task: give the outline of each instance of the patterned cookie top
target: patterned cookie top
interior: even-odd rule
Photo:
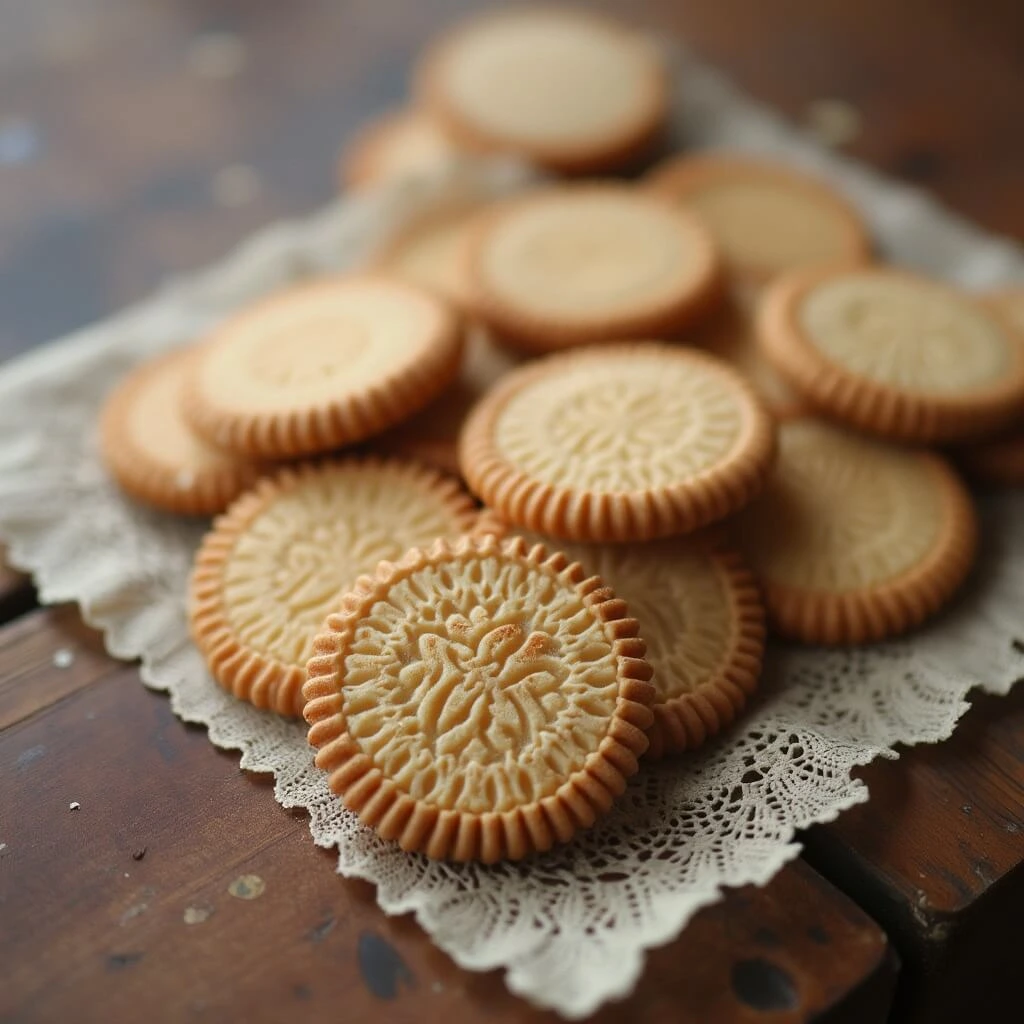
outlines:
[[[516,525],[551,535],[580,540],[640,540],[688,531],[727,514],[750,499],[762,483],[773,457],[773,424],[747,384],[725,364],[703,353],[650,342],[567,354],[513,371],[472,412],[462,436],[460,460],[469,487]]]
[[[471,19],[442,39],[428,51],[418,70],[418,91],[425,104],[457,141],[479,150],[511,152],[554,170],[577,172],[617,167],[647,147],[662,125],[667,109],[666,77],[658,51],[646,39],[603,17],[576,10],[529,8],[486,15]]]
[[[524,349],[538,351],[676,329],[716,296],[721,283],[718,254],[701,222],[661,200],[625,186],[588,184],[550,187],[504,202],[483,218],[478,232],[471,241],[469,264],[474,308],[502,337]]]
[[[642,731],[650,722],[650,673],[634,623],[598,578],[587,579],[579,566],[518,540],[502,545],[493,537],[413,551],[397,565],[384,564],[373,578],[363,578],[318,639],[305,690],[311,744],[321,749],[316,763],[331,772],[331,787],[370,824],[408,847],[455,859],[516,857],[590,823],[619,789],[648,743]],[[560,825],[547,837],[527,836],[530,808],[543,809]]]
[[[188,419],[200,433],[229,450],[279,457],[325,450],[361,440],[402,419],[427,403],[456,374],[461,351],[461,334],[456,316],[440,298],[403,280],[379,274],[356,274],[292,287],[241,311],[218,328],[204,345],[192,369],[186,403]]]
[[[442,131],[435,120],[423,111],[413,108],[392,112],[370,123],[343,149],[339,163],[339,183],[342,189],[363,187],[436,174],[453,165],[459,157],[458,149]]]
[[[433,471],[397,461],[353,460],[284,471],[238,501],[207,536],[197,558],[192,588],[192,630],[218,681],[241,697],[286,714],[301,713],[298,690],[315,635],[328,614],[360,575],[373,570],[382,559],[396,560],[411,546],[428,544],[440,536],[456,536],[477,524],[472,501],[453,481]]]
[[[646,658],[653,668],[655,722],[648,734],[651,742],[649,756],[694,749],[733,721],[758,683],[764,646],[764,613],[753,576],[738,553],[717,533],[702,532],[694,536],[635,544],[563,544],[564,553],[609,583],[626,602],[647,646]],[[540,539],[528,534],[530,542]]]
[[[238,494],[256,481],[263,468],[257,463],[236,456],[215,447],[196,434],[186,422],[182,410],[186,372],[195,354],[194,349],[179,349],[144,364],[126,377],[106,401],[101,419],[101,451],[105,463],[122,488],[142,502],[179,514],[210,515],[222,511]]]
[[[866,229],[853,206],[823,182],[783,165],[735,155],[713,153],[673,158],[656,167],[647,178],[651,189],[697,212],[711,230],[731,270],[740,277],[762,281],[787,270],[809,265],[865,259],[870,250]]]
[[[897,448],[808,420],[794,420],[781,425],[779,458],[769,488],[738,518],[737,533],[747,557],[766,589],[768,607],[784,631],[813,642],[843,642],[892,635],[913,626],[941,604],[959,584],[972,561],[975,519],[965,490],[942,459],[920,451]]]
[[[776,367],[821,411],[860,428],[898,439],[926,441],[954,439],[997,430],[1013,418],[1024,400],[1024,342],[997,315],[964,293],[923,277],[885,267],[821,269],[784,278],[770,288],[762,306],[759,336],[763,349]]]

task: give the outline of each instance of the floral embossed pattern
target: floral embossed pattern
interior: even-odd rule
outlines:
[[[311,744],[321,749],[316,763],[331,773],[331,787],[383,835],[435,857],[469,859],[517,858],[589,826],[610,805],[646,748],[653,688],[635,623],[598,577],[587,577],[580,565],[517,537],[504,546],[492,537],[412,551],[398,565],[382,565],[374,578],[363,577],[317,641],[304,689]]]
[[[662,486],[695,475],[724,458],[734,446],[741,432],[742,412],[728,383],[715,368],[667,365],[656,359],[609,359],[603,363],[595,361],[582,371],[541,381],[509,400],[497,426],[496,443],[512,462],[544,482],[604,491],[630,491]]]

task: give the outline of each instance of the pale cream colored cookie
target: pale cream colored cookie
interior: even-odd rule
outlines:
[[[783,165],[738,154],[711,152],[673,158],[655,167],[646,180],[652,190],[697,213],[707,225],[720,248],[731,273],[739,279],[762,283],[782,272],[809,265],[866,260],[871,253],[867,229],[853,205],[824,182]]]
[[[436,174],[454,165],[459,157],[459,151],[430,115],[415,107],[391,112],[370,123],[343,148],[339,161],[339,182],[342,189],[363,187]]]
[[[959,290],[921,276],[886,266],[861,267],[851,266],[799,271],[780,279],[768,289],[759,308],[758,336],[763,352],[782,375],[818,412],[860,429],[893,439],[918,442],[949,441],[992,433],[1012,423],[1024,403],[1024,340],[984,306]]]
[[[948,601],[964,579],[972,563],[976,544],[976,521],[969,495],[949,466],[937,456],[920,450],[899,448],[806,418],[781,424],[779,458],[767,491],[737,518],[734,533],[761,584],[770,620],[781,633],[804,642],[826,644],[863,643],[897,635],[925,621]]]
[[[543,352],[591,343],[670,334],[696,319],[720,298],[723,281],[719,256],[707,231],[697,219],[655,197],[624,185],[603,183],[553,186],[502,202],[482,218],[471,243],[469,264],[475,313],[507,344],[529,352]]]
[[[471,19],[444,36],[428,51],[417,71],[417,92],[424,105],[461,145],[483,151],[513,153],[547,169],[569,173],[591,172],[621,167],[646,151],[660,135],[668,109],[667,77],[661,56],[652,41],[607,18],[578,9],[529,7],[490,13]]]
[[[439,536],[458,536],[479,526],[474,504],[454,480],[428,468],[394,460],[350,460],[285,469],[237,500],[206,537],[196,557],[190,596],[191,632],[217,681],[237,697],[285,715],[301,715],[303,704],[300,691],[316,631],[361,574],[373,571],[382,559],[397,559],[411,546],[431,543]],[[491,520],[487,529],[493,533],[498,526]]]
[[[330,788],[366,823],[407,850],[456,861],[515,859],[565,841],[608,809],[646,749],[653,694],[643,643],[625,605],[598,577],[587,577],[579,565],[519,538],[506,542],[468,538],[412,551],[396,564],[383,563],[374,575],[361,578],[317,639],[308,670],[305,713],[318,766],[328,772]]]
[[[741,556],[719,531],[712,530],[685,537],[643,543],[594,545],[568,543],[559,545],[565,554],[605,580],[627,604],[647,646],[646,657],[654,670],[654,723],[648,732],[650,757],[693,750],[730,725],[741,712],[759,680],[765,644],[764,611],[754,578]],[[529,533],[527,539],[534,543],[541,538]]]
[[[479,216],[487,204],[478,200],[445,202],[419,216],[392,235],[374,255],[371,265],[376,269],[401,277],[436,292],[466,312],[472,311],[468,261],[470,236]]]
[[[361,441],[413,415],[444,389],[457,375],[462,349],[462,325],[451,307],[440,298],[406,281],[381,274],[361,273],[291,287],[238,312],[212,333],[192,366],[185,394],[185,411],[192,426],[209,441],[231,451],[256,456],[287,457],[320,452]]]
[[[211,515],[223,510],[232,500],[257,480],[267,468],[257,462],[230,454],[207,443],[185,422],[182,410],[182,396],[188,363],[195,357],[194,349],[179,349],[139,366],[120,383],[104,403],[99,430],[102,460],[123,490],[139,501],[170,512],[188,515]]]
[[[472,411],[460,437],[460,465],[471,490],[514,525],[551,536],[586,541],[636,541],[689,532],[729,515],[751,500],[766,482],[774,455],[774,422],[744,380],[724,362],[697,350],[654,343],[633,343],[565,353],[519,368],[506,376]]]

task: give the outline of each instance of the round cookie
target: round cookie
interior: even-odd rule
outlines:
[[[635,544],[608,545],[562,544],[560,550],[606,581],[627,604],[645,642],[656,694],[652,708],[655,720],[648,732],[650,758],[693,750],[729,726],[741,712],[759,680],[765,645],[765,614],[754,577],[739,553],[716,529],[689,536]]]
[[[459,375],[455,382],[421,412],[374,439],[372,445],[373,450],[417,459],[453,475],[460,474],[457,448],[460,431],[471,409],[490,387],[521,362],[513,353],[493,342],[486,329],[477,324],[470,324],[467,330],[465,351]]]
[[[471,312],[472,308],[468,261],[470,240],[474,226],[486,204],[480,201],[445,203],[414,219],[401,230],[392,235],[372,259],[373,268],[407,280],[435,292],[464,311]]]
[[[956,289],[905,271],[880,266],[818,268],[786,275],[767,290],[759,311],[758,336],[763,352],[784,377],[815,408],[828,417],[881,436],[903,441],[932,442],[964,439],[998,431],[1013,422],[1024,404],[1024,341],[987,308]]]
[[[766,407],[776,416],[785,418],[799,413],[805,405],[798,394],[780,375],[761,352],[756,336],[756,306],[759,296],[759,290],[734,286],[720,308],[699,324],[695,330],[682,335],[681,340],[708,350],[731,365],[749,381]]]
[[[191,348],[177,350],[142,364],[123,380],[104,403],[100,423],[100,450],[104,464],[125,492],[142,502],[172,513],[203,516],[217,514],[260,477],[267,467],[216,448],[197,435],[185,421],[182,411],[182,397],[187,368],[196,353]]]
[[[762,587],[769,620],[785,636],[809,643],[851,644],[875,641],[901,634],[923,622],[945,604],[966,577],[974,558],[977,526],[969,494],[946,462],[934,454],[891,446],[806,418],[781,424],[778,462],[764,495],[739,515],[734,531]]]
[[[244,309],[223,323],[202,346],[187,381],[185,411],[190,424],[210,442],[232,451],[251,456],[290,457],[320,452],[361,441],[412,415],[440,393],[457,374],[462,350],[461,324],[449,305],[432,294],[405,281],[380,274],[357,274],[291,287]]]
[[[587,173],[618,168],[642,155],[660,136],[668,110],[667,76],[660,54],[650,40],[607,18],[579,10],[531,8],[482,15],[467,21],[436,43],[427,53],[417,72],[417,92],[423,103],[459,144],[478,151],[512,153],[546,169],[563,173]]]
[[[470,245],[469,265],[473,308],[503,342],[528,352],[543,352],[585,344],[672,333],[699,316],[719,299],[723,282],[718,254],[706,228],[695,218],[660,199],[620,184],[578,184],[550,187],[501,203],[483,217]]]
[[[592,824],[621,793],[647,747],[653,692],[643,643],[624,603],[597,577],[587,577],[579,564],[516,537],[502,545],[494,538],[467,538],[411,551],[398,564],[382,564],[374,576],[361,578],[317,639],[304,690],[310,744],[318,749],[316,765],[328,772],[331,790],[383,837],[433,858],[492,862],[546,850]]]
[[[285,469],[240,498],[205,537],[196,558],[190,591],[190,632],[219,684],[239,698],[285,715],[302,715],[301,688],[316,631],[361,574],[372,571],[382,559],[396,559],[412,546],[432,543],[438,536],[458,536],[479,524],[474,504],[455,481],[425,467],[394,461],[348,459],[343,461]]]
[[[977,480],[1001,486],[1024,486],[1024,427],[1020,424],[1024,416],[1023,405],[1017,423],[1007,431],[994,438],[983,440],[957,450],[956,454],[961,466]],[[1024,288],[1006,290],[984,297],[985,303],[1008,322],[1012,329],[1024,338]]]
[[[652,170],[646,179],[650,189],[697,213],[710,229],[733,276],[761,283],[783,272],[808,265],[866,260],[871,250],[867,229],[853,205],[823,182],[786,166],[735,154],[709,153],[669,159]]]
[[[737,511],[760,491],[769,473],[774,455],[774,423],[749,386],[732,368],[703,352],[653,343],[632,343],[562,354],[516,369],[487,394],[470,415],[460,437],[460,465],[471,490],[514,525],[552,536],[585,541],[638,541],[689,532]]]
[[[338,175],[341,188],[359,188],[436,174],[454,165],[460,157],[459,149],[451,142],[432,117],[420,110],[411,108],[391,112],[368,124],[343,148],[339,161]]]

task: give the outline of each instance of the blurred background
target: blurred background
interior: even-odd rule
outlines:
[[[167,277],[216,259],[257,228],[277,218],[307,213],[336,195],[338,148],[364,122],[405,100],[410,62],[424,42],[460,15],[495,4],[457,0],[0,0],[0,358],[9,356],[115,311],[144,296]],[[683,41],[751,92],[877,168],[929,188],[961,212],[991,228],[1024,239],[1024,7],[1020,0],[704,0],[607,0],[585,6],[610,11]]]

